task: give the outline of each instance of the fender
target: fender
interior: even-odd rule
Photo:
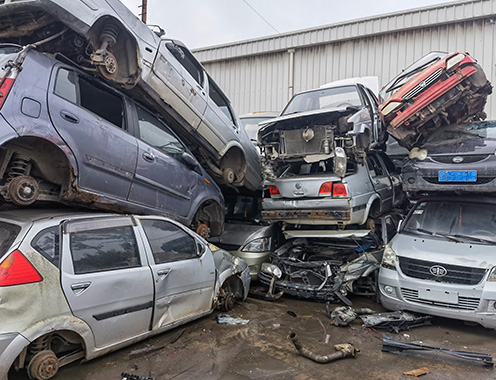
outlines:
[[[374,193],[369,199],[366,206],[366,210],[363,220],[358,224],[365,224],[370,213],[370,210],[374,201],[378,200],[380,205],[381,203],[381,199],[377,193]]]

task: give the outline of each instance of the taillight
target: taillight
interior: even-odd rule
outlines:
[[[270,195],[280,195],[280,193],[277,187],[277,186],[270,185],[269,188]]]
[[[333,182],[326,182],[322,184],[319,190],[319,195],[329,196],[332,195]]]
[[[347,196],[347,190],[345,185],[341,183],[335,183],[333,187],[333,196]]]
[[[8,286],[25,284],[39,282],[43,280],[43,279],[39,273],[20,251],[16,250],[0,263],[0,286]]]
[[[14,78],[0,78],[0,83],[2,83],[0,87],[0,108],[2,107],[6,98],[12,87],[14,82]]]

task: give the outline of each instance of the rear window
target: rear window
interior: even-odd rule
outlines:
[[[7,252],[18,235],[21,229],[20,226],[4,222],[0,222],[0,257],[7,253]]]

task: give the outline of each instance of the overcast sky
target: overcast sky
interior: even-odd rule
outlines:
[[[167,36],[183,41],[190,48],[197,48],[227,43],[282,33],[366,17],[447,2],[447,0],[292,0],[148,0],[148,24],[159,24],[166,32]],[[141,0],[121,0],[137,16],[140,12]]]

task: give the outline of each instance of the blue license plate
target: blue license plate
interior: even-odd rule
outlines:
[[[441,182],[476,182],[477,176],[477,170],[466,170],[468,171],[460,170],[451,170],[449,171],[439,171],[438,176],[438,181]]]

